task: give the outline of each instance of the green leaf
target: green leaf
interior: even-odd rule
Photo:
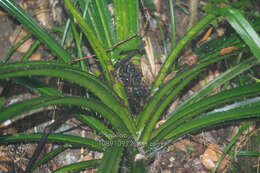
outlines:
[[[216,8],[216,12],[221,14],[225,16],[230,24],[245,42],[249,47],[254,55],[259,59],[260,59],[260,38],[259,36],[247,19],[243,16],[241,10],[235,9],[228,6],[224,7],[226,8]]]
[[[103,40],[107,42],[107,46],[106,48],[112,47],[116,42],[116,38],[115,29],[113,24],[111,15],[109,11],[107,2],[104,0],[94,0],[96,8],[97,6],[97,11],[100,17],[100,20],[103,26],[98,29],[100,29],[102,28],[105,36],[104,38],[106,38]]]
[[[237,154],[237,156],[245,156],[258,157],[260,156],[260,152],[256,152],[244,151],[239,151]]]
[[[103,135],[108,139],[110,140],[115,137],[115,135],[112,130],[107,128],[101,121],[96,118],[92,116],[80,114],[76,115],[77,117],[78,118],[83,122],[89,126],[94,129],[98,132],[99,132]]]
[[[112,46],[116,43],[116,38],[115,27],[113,23],[111,14],[110,13],[108,7],[108,2],[107,4],[106,0],[102,0],[96,1],[98,0],[92,0],[94,1],[90,1],[88,9],[86,15],[86,21],[88,24],[96,34],[97,37],[101,43],[103,43],[105,49],[107,49]],[[81,9],[83,10],[83,5],[81,5]]]
[[[82,52],[81,46],[80,35],[77,30],[75,24],[72,22],[70,22],[70,24],[73,36],[75,41],[77,52],[77,56],[78,58],[82,58],[83,57]],[[84,60],[80,61],[81,69],[84,71],[86,71],[86,67],[84,61],[82,61]],[[71,15],[70,18],[71,20],[69,21],[73,21],[73,19]]]
[[[114,173],[118,172],[120,161],[123,154],[124,146],[124,144],[125,140],[115,139],[117,140],[110,141],[106,141],[108,142],[108,146],[106,150],[102,159],[102,160],[101,164],[97,172],[98,173]]]
[[[24,86],[30,89],[35,92],[39,93],[44,96],[62,96],[63,94],[61,92],[54,88],[48,86],[44,83],[41,81],[31,77],[31,78],[24,77],[21,77],[17,78],[12,78],[15,82]]]
[[[14,45],[10,48],[4,60],[4,63],[8,62],[11,56],[15,50],[19,47],[27,40],[32,36],[32,34],[28,34],[22,38]]]
[[[4,97],[0,97],[0,108],[2,108],[5,98]]]
[[[155,11],[156,9],[156,7],[153,1],[151,0],[143,0],[144,6],[151,12]]]
[[[257,61],[257,63],[255,57],[250,57],[252,58],[249,58],[243,62],[231,68],[224,73],[223,73],[213,80],[211,81],[205,86],[202,89],[195,93],[190,97],[181,105],[178,108],[175,112],[175,113],[181,110],[182,109],[186,108],[192,103],[194,103],[202,99],[202,98],[207,96],[211,92],[222,84],[238,75],[239,74],[249,69],[260,62]],[[171,116],[173,116],[172,114]]]
[[[35,50],[40,44],[41,42],[38,40],[36,40],[31,46],[30,48],[25,54],[22,58],[21,61],[27,61]]]
[[[72,14],[76,19],[80,27],[90,43],[90,44],[92,48],[95,52],[99,60],[100,65],[105,76],[109,85],[110,86],[114,88],[121,85],[120,89],[121,87],[122,89],[122,84],[119,82],[114,78],[115,70],[112,64],[111,59],[113,57],[109,57],[104,48],[104,47],[101,42],[97,39],[96,35],[89,25],[88,25],[84,19],[72,4],[70,1],[71,0],[65,0],[65,2]],[[118,90],[114,89],[114,91],[118,93],[118,94],[124,101],[126,106],[128,106],[127,98],[123,96],[127,95],[124,92],[124,90]]]
[[[203,18],[189,30],[185,36],[180,40],[176,46],[172,51],[163,64],[158,74],[152,87],[151,93],[153,93],[157,91],[165,78],[170,68],[173,64],[175,60],[182,50],[196,35],[199,32],[204,28],[211,22],[216,19],[216,16],[212,14],[209,14]]]
[[[153,137],[152,141],[157,142],[161,140],[165,136],[184,122],[189,119],[193,116],[201,113],[206,110],[203,108],[207,108],[207,103],[212,103],[212,105],[208,105],[208,109],[212,108],[211,106],[217,105],[223,103],[223,100],[228,99],[233,99],[231,98],[225,97],[225,95],[219,94],[217,95],[204,100],[202,99],[205,97],[212,91],[218,87],[222,84],[248,69],[255,65],[255,58],[253,57],[246,60],[240,64],[228,70],[224,73],[219,76],[215,79],[210,82],[200,90],[191,96],[175,110],[169,115],[169,119],[157,129],[153,132]],[[235,90],[234,94],[230,92],[230,97],[232,97],[231,93],[232,94],[236,95],[238,98],[240,93]],[[258,91],[256,88],[255,90],[253,85],[252,89],[252,93],[257,93]],[[249,92],[241,91],[241,97],[244,92],[245,95],[249,94],[250,96],[250,90]],[[205,105],[205,107],[200,107],[200,105]],[[197,101],[200,104],[196,105]],[[190,112],[189,110],[194,110]]]
[[[65,166],[54,171],[53,173],[61,173],[73,171],[73,172],[75,171],[79,171],[85,169],[90,169],[97,168],[100,164],[101,160],[97,159],[93,159],[93,160],[84,161],[75,163],[68,165]]]
[[[104,48],[107,49],[111,48],[115,44],[117,40],[116,37],[115,26],[112,20],[112,17],[110,13],[108,4],[106,0],[94,0],[89,3],[89,6],[86,13],[86,21],[87,23],[92,29],[95,33],[98,40],[102,43]],[[112,49],[114,50],[107,52],[110,56],[112,62],[115,62],[116,59],[118,59],[118,55],[119,53],[117,48]],[[84,9],[84,5],[82,4],[80,5],[82,10]]]
[[[12,15],[21,23],[26,27],[28,28],[31,33],[48,47],[53,53],[57,55],[58,58],[65,62],[71,60],[72,60],[71,56],[67,53],[55,39],[43,28],[26,12],[19,6],[14,2],[10,0],[1,0],[0,2],[0,6],[4,8],[6,11]]]
[[[102,69],[105,76],[111,87],[114,80],[112,74],[111,74],[114,70],[114,68],[111,63],[110,58],[107,54],[102,44],[97,38],[94,32],[89,26],[81,15],[76,9],[70,1],[71,0],[67,0],[63,1],[65,2],[68,8],[72,14],[76,19],[80,27],[85,35],[98,58]]]
[[[171,90],[168,94],[168,96],[161,101],[160,104],[154,111],[150,116],[149,121],[147,122],[145,127],[141,135],[140,141],[147,143],[150,138],[153,129],[154,129],[157,122],[160,117],[169,105],[177,95],[181,91],[182,91],[187,84],[194,78],[197,76],[200,71],[195,73],[194,73],[189,76],[179,83],[179,84],[176,88],[172,89]]]
[[[171,29],[171,35],[172,33],[171,37],[172,43],[171,42],[172,46],[172,51],[176,45],[176,38],[175,25],[175,21],[174,8],[173,1],[171,0],[169,0],[170,12]]]
[[[100,151],[104,151],[104,150],[106,146],[104,143],[90,139],[77,136],[61,134],[50,134],[47,139],[48,141],[65,143],[66,144],[70,144],[73,146],[78,147],[82,146],[83,147],[88,147],[94,150]],[[0,143],[7,143],[20,142],[39,141],[42,137],[43,134],[41,133],[17,133],[19,134],[11,135],[4,135],[0,136]]]
[[[67,144],[60,146],[52,151],[45,155],[38,161],[33,165],[30,171],[31,172],[41,165],[47,162],[53,158],[60,153],[66,150],[67,149],[73,147],[70,145]]]
[[[214,95],[201,100],[195,103],[190,105],[188,109],[184,109],[184,110],[172,116],[176,116],[181,115],[182,120],[176,120],[175,118],[174,124],[171,125],[172,129],[175,125],[175,127],[179,126],[176,124],[184,123],[182,122],[186,121],[192,117],[199,114],[205,112],[203,111],[209,110],[215,107],[238,100],[243,99],[246,97],[253,96],[257,95],[260,91],[260,86],[259,84],[255,84],[253,85],[249,85],[232,89],[220,92],[220,93]],[[165,127],[170,126],[171,122],[169,121],[168,121],[157,129],[153,134],[153,137],[160,133]]]
[[[32,61],[34,62],[29,62],[6,64],[0,66],[0,78],[16,77],[27,76],[41,76],[59,77],[70,81],[80,85],[88,89],[101,99],[102,102],[113,110],[120,118],[133,136],[136,136],[135,131],[135,125],[132,117],[129,113],[127,109],[123,107],[119,102],[115,94],[109,87],[96,77],[86,72],[81,71],[68,65],[50,62]]]
[[[100,113],[100,115],[104,117],[107,121],[111,123],[115,129],[122,133],[126,133],[126,128],[120,118],[110,109],[100,102],[96,100],[92,99],[88,99],[79,97],[68,96],[58,97],[53,97],[50,96],[46,97],[40,97],[16,103],[4,108],[0,109],[0,122],[3,122],[7,120],[15,117],[23,113],[28,112],[34,110],[38,108],[45,107],[51,105],[67,105],[71,106],[73,105],[78,106],[82,106],[94,111]]]
[[[145,106],[141,112],[139,113],[137,121],[137,131],[142,131],[143,129],[146,125],[145,123],[149,120],[149,117],[153,111],[156,111],[158,106],[160,105],[160,101],[163,97],[168,95],[171,90],[176,87],[179,82],[188,77],[188,76],[198,72],[205,68],[207,68],[208,65],[233,56],[233,55],[237,55],[237,53],[233,53],[221,56],[218,55],[218,53],[215,54],[205,55],[205,58],[207,58],[207,61],[204,61],[186,70],[182,71],[179,73],[177,73],[175,77],[164,85],[154,94],[150,100]]]
[[[212,173],[215,173],[220,165],[220,164],[227,153],[236,142],[238,141],[239,137],[242,137],[243,132],[251,125],[253,124],[250,122],[248,122],[244,124],[240,127],[238,132],[237,133],[232,139],[229,143],[225,148],[223,153],[222,153],[215,166],[213,170],[212,169]]]
[[[114,0],[113,2],[114,8],[114,18],[116,27],[117,41],[123,41],[132,36],[136,34],[139,30],[138,16],[139,16],[138,10],[139,2],[138,0]],[[137,36],[124,44],[122,44],[118,47],[123,51],[130,51],[138,48],[139,43],[140,45],[140,40]]]
[[[176,139],[179,137],[192,132],[197,131],[201,129],[209,128],[215,126],[220,123],[231,121],[238,120],[253,118],[260,118],[260,97],[253,99],[240,102],[230,105],[219,110],[214,110],[213,112],[205,114],[194,119],[180,126],[167,135],[165,139]]]
[[[42,94],[44,96],[62,96],[64,95],[57,90],[48,86],[40,81],[37,80],[33,78],[28,78],[22,77],[24,78],[14,78],[14,80],[18,83],[27,87],[38,93]],[[80,114],[76,114],[75,116],[80,119],[83,123],[85,123],[92,128],[96,130],[102,135],[107,138],[110,139],[115,136],[111,130],[104,126],[104,124],[94,117]]]

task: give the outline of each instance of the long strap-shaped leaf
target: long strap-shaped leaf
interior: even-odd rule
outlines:
[[[97,38],[94,32],[87,23],[84,19],[69,0],[65,0],[65,2],[72,14],[76,19],[80,27],[87,38],[90,44],[98,58],[100,64],[108,83],[115,91],[124,101],[126,106],[128,107],[128,101],[123,87],[121,83],[117,81],[114,77],[114,74],[115,70],[112,64],[111,59],[106,52],[102,44]]]
[[[260,91],[260,84],[253,84],[255,85],[250,85],[237,88],[221,92],[217,94],[190,105],[188,109],[183,110],[183,111],[175,115],[179,117],[179,118],[172,122],[169,121],[163,124],[158,129],[154,131],[152,137],[152,141],[158,141],[160,140],[171,131],[179,126],[186,121],[190,119],[196,115],[203,113],[206,110],[208,110],[223,104],[238,100],[246,97],[258,95]]]
[[[113,0],[115,21],[116,28],[117,38],[118,41],[122,41],[137,33],[139,31],[138,16],[138,7],[139,3],[138,0]],[[119,48],[123,51],[129,51],[135,49],[137,49],[140,42],[140,39],[137,38],[133,38],[125,44],[120,45]]]
[[[181,105],[171,114],[170,113],[170,118],[158,129],[156,130],[154,134],[156,134],[161,133],[159,138],[157,139],[152,139],[154,140],[158,140],[163,138],[161,137],[165,135],[168,133],[174,128],[176,128],[177,127],[170,125],[175,123],[178,119],[185,115],[186,114],[182,114],[182,111],[188,110],[192,103],[194,103],[198,101],[209,94],[209,93],[222,84],[227,81],[231,79],[241,73],[250,68],[254,65],[258,63],[256,58],[253,57],[248,59],[242,63],[230,69],[215,79],[211,81],[211,82],[198,92],[194,94],[186,101]]]
[[[84,161],[75,163],[68,165],[65,166],[58,169],[53,172],[54,173],[59,173],[79,171],[88,168],[86,169],[90,169],[97,168],[100,164],[101,160],[94,159],[92,160]]]
[[[80,119],[82,122],[86,124],[90,127],[103,135],[107,139],[111,140],[115,135],[112,130],[106,127],[103,122],[102,122],[98,119],[92,116],[83,114],[76,114],[76,117]]]
[[[175,77],[160,88],[145,106],[143,110],[139,113],[137,121],[137,131],[140,131],[141,133],[142,129],[146,126],[146,123],[149,119],[149,117],[153,111],[157,110],[156,106],[160,105],[160,100],[167,94],[169,94],[169,90],[172,90],[172,88],[175,88],[178,83],[182,80],[186,78],[190,75],[196,73],[201,70],[207,67],[208,65],[230,57],[233,55],[237,55],[235,53],[231,54],[222,56],[218,56],[218,53],[214,54],[206,55],[210,57],[207,61],[206,61],[199,64],[191,68],[181,72],[182,73],[177,73]]]
[[[250,57],[241,63],[231,68],[225,72],[218,76],[218,77],[211,81],[205,86],[202,89],[195,93],[190,97],[181,105],[175,110],[173,114],[174,114],[187,107],[191,104],[196,102],[200,100],[204,97],[205,97],[211,92],[222,84],[223,84],[227,81],[235,77],[245,71],[249,69],[255,65],[259,64],[259,61],[254,57]],[[170,115],[171,117],[174,115]]]
[[[142,133],[140,140],[141,141],[145,143],[149,140],[153,129],[154,129],[155,125],[160,117],[166,109],[168,105],[172,102],[174,97],[178,95],[181,90],[195,77],[200,73],[198,72],[196,72],[186,78],[181,82],[179,84],[175,89],[174,87],[170,93],[169,91],[169,95],[163,100],[162,99],[160,105],[156,108],[155,112],[150,115],[150,118]]]
[[[160,70],[153,85],[152,89],[152,93],[156,91],[162,83],[169,69],[170,68],[181,51],[195,35],[199,32],[206,26],[215,19],[216,19],[216,16],[212,14],[209,14],[202,19],[194,26],[190,29],[187,33],[178,43],[175,48],[170,54],[167,58]]]
[[[25,77],[22,77],[18,78],[13,78],[13,80],[17,83],[26,87],[37,93],[38,93],[43,96],[63,96],[63,94],[59,91],[56,89],[46,85],[46,84],[41,81],[31,77],[32,78]]]
[[[107,49],[114,45],[116,42],[116,38],[115,27],[113,23],[113,19],[109,10],[109,6],[107,1],[105,0],[91,0],[88,4],[88,8],[86,12],[86,21],[88,25],[92,28],[93,32],[95,32],[96,36],[98,39],[102,44],[105,49]],[[84,11],[85,2],[84,1],[79,3],[80,5],[81,11]]]
[[[108,7],[107,1],[105,0],[96,0],[94,1],[96,8],[97,6],[97,11],[94,12],[98,12],[100,19],[101,22],[103,27],[102,27],[105,37],[105,39],[103,39],[107,42],[107,46],[106,48],[112,47],[115,44],[116,40],[116,36],[115,29],[113,24],[112,17],[110,14]]]
[[[101,165],[100,166],[97,172],[98,173],[117,173],[119,168],[120,161],[123,154],[124,147],[126,140],[116,139],[112,141],[107,141],[107,144],[108,146],[106,150],[102,159]],[[106,144],[106,141],[105,142]]]
[[[83,81],[79,82],[81,81],[77,79],[71,80],[71,81],[83,86],[84,84],[86,88],[87,88],[91,90],[91,91],[102,99],[102,95],[105,97],[112,94],[113,96],[111,97],[115,97],[115,93],[114,95],[109,86],[108,86],[95,76],[83,71],[79,70],[79,69],[69,65],[52,62],[36,61],[30,61],[32,62],[28,62],[18,63],[20,62],[14,63],[4,64],[0,66],[0,69],[2,73],[8,72],[18,72],[19,70],[23,71],[24,70],[28,70],[33,69],[31,70],[37,69],[41,70],[40,69],[44,70],[45,67],[45,71],[49,71],[46,69],[51,69],[57,71],[53,73],[53,77],[65,77],[71,78],[70,75],[61,75],[63,74],[58,71],[65,71],[73,73],[75,75],[77,74]],[[108,93],[105,96],[104,93],[99,93],[103,91]],[[88,85],[82,83],[87,83],[85,82],[89,82]],[[3,74],[2,76],[1,74],[1,78],[4,78]],[[82,77],[86,79],[83,80]]]
[[[14,80],[20,84],[27,87],[28,88],[33,90],[33,91],[38,93],[44,96],[64,96],[62,93],[55,89],[48,86],[42,82],[37,80],[33,78],[28,78],[23,77],[19,78],[15,78]],[[89,115],[78,114],[74,115],[81,120],[81,121],[89,126],[94,129],[103,136],[107,138],[108,139],[110,139],[115,136],[113,133],[113,131],[105,126],[101,121],[94,117]]]
[[[11,66],[15,68],[25,68],[25,66],[30,67],[28,66],[32,65],[36,66],[39,65],[39,68],[42,64],[43,66],[47,65],[51,66],[50,69],[51,67],[59,69],[65,68],[64,69],[73,71],[79,73],[81,75],[85,76],[94,80],[103,87],[107,90],[111,90],[111,88],[106,84],[98,78],[95,76],[90,74],[90,73],[83,71],[80,70],[80,69],[67,64],[63,64],[54,62],[38,61],[30,61],[32,62],[15,63],[8,63],[10,64],[1,65],[1,69],[8,68],[12,67]],[[52,67],[54,66],[56,66],[56,67]]]
[[[174,130],[170,133],[167,135],[165,139],[169,139],[172,138],[176,139],[181,136],[188,133],[193,132],[202,128],[206,128],[211,127],[214,125],[228,121],[232,121],[240,119],[255,118],[260,118],[260,97],[253,102],[254,103],[250,102],[246,103],[241,106],[238,105],[238,107],[225,111],[215,112],[217,113],[206,114],[196,118],[195,119],[188,122]]]
[[[252,122],[248,122],[244,124],[239,128],[239,129],[237,133],[232,139],[226,147],[218,160],[213,170],[212,169],[212,173],[216,173],[216,172],[218,169],[220,165],[220,164],[228,152],[233,147],[231,146],[235,146],[233,145],[238,142],[239,138],[241,139],[241,138],[243,134],[243,132],[245,132],[248,128],[249,130],[250,125],[252,125]],[[247,135],[250,136],[252,135]]]
[[[225,122],[226,123],[231,122],[237,120],[244,120],[252,118],[260,118],[260,99],[258,96],[258,98],[245,101],[241,103],[236,103],[231,106],[227,106],[227,108],[221,109],[224,111],[218,111],[207,114],[202,115],[192,120],[188,121],[170,132],[167,135],[164,139],[169,139],[174,140],[178,139],[178,138],[191,133],[196,132],[202,129],[211,128],[217,125]],[[155,144],[156,144],[154,140],[153,140],[148,143],[146,150],[147,149],[148,149]]]
[[[2,7],[6,10],[12,15],[20,22],[26,27],[28,28],[33,35],[44,43],[53,53],[57,55],[58,58],[65,62],[73,59],[72,58],[69,54],[68,54],[66,50],[62,48],[60,44],[43,28],[26,12],[18,5],[13,1],[9,0],[1,0],[0,2],[0,6]]]
[[[52,159],[60,153],[72,147],[70,144],[63,144],[65,145],[61,145],[53,150],[47,154],[45,155],[41,158],[34,164],[30,170],[30,173],[34,171],[36,168]]]
[[[61,65],[57,63],[45,62],[26,62],[21,63],[16,63],[4,65],[0,65],[0,78],[16,77],[27,76],[39,76],[39,75],[63,78],[80,85],[88,89],[96,95],[110,108],[115,112],[124,123],[127,128],[134,138],[136,136],[135,131],[135,125],[133,119],[129,113],[118,101],[112,93],[111,90],[107,90],[99,79],[94,76],[89,74],[85,72],[84,73],[80,71],[75,69],[71,69],[69,65],[65,69],[66,65]]]
[[[106,147],[106,145],[98,141],[96,141],[92,139],[85,138],[78,136],[69,135],[61,134],[50,134],[47,139],[47,140],[56,142],[60,142],[68,144],[72,144],[73,146],[78,147],[82,146],[84,147],[88,147],[94,150],[100,151],[104,151],[104,150]],[[19,133],[21,134],[10,135],[6,135],[0,136],[0,143],[23,142],[26,141],[38,141],[41,139],[43,134],[41,133]]]
[[[98,58],[104,74],[107,80],[110,84],[111,87],[112,85],[114,80],[112,75],[112,71],[114,71],[114,67],[112,65],[110,61],[110,59],[105,50],[100,42],[96,37],[94,33],[90,27],[88,25],[83,18],[70,1],[71,0],[65,0],[65,2],[67,6],[72,14],[76,19],[80,27],[90,43]]]
[[[118,118],[114,112],[106,106],[97,100],[78,97],[67,96],[63,97],[54,97],[48,96],[50,97],[40,97],[20,102],[16,103],[4,108],[0,109],[0,122],[1,122],[19,115],[20,114],[34,110],[39,108],[44,107],[51,105],[69,105],[82,106],[90,109],[94,111],[99,113],[108,121],[112,124],[115,129],[122,133],[127,133],[126,128],[120,118]]]

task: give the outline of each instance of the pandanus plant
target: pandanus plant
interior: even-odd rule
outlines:
[[[77,136],[54,133],[52,129],[57,127],[58,122],[43,133],[20,133],[12,135],[0,135],[0,143],[41,141],[39,145],[45,141],[64,143],[38,161],[31,161],[31,165],[27,167],[27,172],[32,172],[40,165],[46,162],[70,146],[75,148],[84,147],[105,153],[102,158],[70,164],[58,169],[54,172],[79,171],[77,170],[97,168],[98,172],[113,173],[117,172],[123,167],[127,167],[127,172],[146,172],[147,166],[145,159],[151,158],[165,146],[186,135],[222,124],[239,120],[248,120],[260,118],[260,100],[259,96],[260,84],[252,81],[231,87],[226,87],[231,80],[246,72],[259,63],[260,55],[260,40],[257,33],[260,29],[260,20],[256,20],[251,23],[244,16],[241,10],[233,8],[227,5],[223,7],[209,5],[205,16],[197,22],[173,48],[164,62],[149,91],[149,96],[142,110],[135,117],[131,111],[124,88],[117,75],[116,64],[123,60],[125,53],[138,49],[141,42],[141,34],[139,25],[140,9],[140,4],[147,5],[148,11],[153,7],[149,1],[127,0],[114,0],[110,2],[106,0],[77,0],[73,3],[69,0],[64,0],[69,13],[67,23],[64,32],[64,37],[70,27],[75,42],[78,58],[82,57],[82,45],[85,44],[94,52],[102,70],[102,76],[89,73],[83,60],[75,62],[72,55],[44,29],[26,12],[14,2],[10,0],[0,0],[0,6],[26,27],[37,40],[37,44],[42,43],[57,57],[57,61],[24,61],[8,63],[8,58],[0,64],[0,80],[8,79],[21,84],[35,92],[39,93],[39,97],[26,100],[0,108],[0,121],[1,127],[20,118],[22,114],[40,108],[52,105],[61,106],[68,110],[80,121],[95,130],[102,140],[88,138]],[[204,30],[209,24],[214,23],[224,16],[236,32],[212,40],[195,49],[196,54],[200,56],[197,64],[179,71],[174,77],[166,82],[162,82],[171,70],[184,47],[192,41],[200,31]],[[239,56],[239,60],[225,71],[187,99],[168,115],[165,122],[156,129],[155,126],[172,103],[190,82],[211,65],[222,60],[235,59]],[[42,76],[62,79],[83,87],[91,96],[69,96],[35,78],[37,76]],[[235,51],[220,55],[218,51],[231,46],[237,47]],[[108,7],[109,3],[113,4],[113,18]],[[211,95],[216,88],[221,88],[221,91]],[[1,106],[5,97],[2,94]]]

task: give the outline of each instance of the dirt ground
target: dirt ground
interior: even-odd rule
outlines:
[[[212,169],[212,165],[214,166],[228,143],[236,133],[241,124],[233,123],[234,124],[223,125],[212,130],[206,131],[196,134],[190,135],[171,144],[156,154],[155,158],[151,160],[146,160],[149,165],[148,171],[152,173],[188,173],[192,172],[201,173],[209,173]],[[29,143],[25,144],[15,143],[14,144],[0,145],[0,173],[9,172],[23,172],[36,147],[36,143]],[[3,130],[0,129],[0,134],[13,134],[19,132],[41,132],[45,126],[49,123],[53,116],[62,112],[62,110],[50,108],[40,112],[35,112],[33,120],[29,117],[14,124],[10,127]],[[51,172],[62,166],[75,162],[97,158],[101,158],[103,154],[96,152],[90,151],[86,148],[80,149],[69,149],[54,158],[55,159],[41,166],[34,172],[39,173]],[[152,26],[148,32],[150,38],[153,45],[154,55],[165,55],[165,53],[169,52],[171,48],[170,44],[171,40],[170,36],[169,15],[169,11],[167,3],[162,3],[158,2],[157,7],[159,19],[161,23],[167,45],[167,49],[163,51],[161,36],[158,26]],[[17,29],[21,25],[8,15],[0,7],[0,61],[4,62],[9,50],[14,43],[11,43],[13,37],[16,36]],[[230,172],[231,165],[234,164],[239,167],[242,173],[246,173],[250,166],[250,170],[259,170],[259,158],[242,157],[235,160],[230,155],[224,158],[219,172]],[[59,128],[55,132],[67,131],[68,134],[80,135],[92,138],[93,134],[90,128],[79,125],[78,121],[72,118]],[[11,83],[12,90],[5,101],[5,105],[33,97],[38,95],[19,85],[20,84]],[[177,40],[183,37],[186,32],[189,21],[189,16],[176,7],[175,14]],[[53,11],[62,9],[59,4],[53,5],[57,1],[49,0],[48,7],[52,10],[52,14],[48,14],[51,19],[50,23],[51,27],[57,23],[61,25],[63,16],[61,12]],[[44,60],[53,58],[46,48],[40,46],[30,59]],[[241,138],[237,144],[239,150],[249,148],[248,137],[245,133]],[[29,13],[40,6],[42,0],[38,0],[36,4],[25,0],[19,2],[27,4]],[[19,61],[23,57],[26,46],[23,50],[15,51],[10,58],[10,61]],[[57,144],[46,144],[42,156],[58,146]],[[0,81],[0,92],[6,84],[6,81]],[[257,146],[260,146],[259,138],[252,142]],[[204,14],[199,10],[198,19]],[[55,19],[53,13],[61,15]],[[255,129],[259,128],[259,124],[251,127]],[[55,85],[57,81],[50,81]],[[260,152],[259,147],[254,150]],[[87,169],[86,173],[93,172]],[[31,43],[28,43],[30,48]]]

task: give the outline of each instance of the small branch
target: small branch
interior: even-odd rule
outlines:
[[[197,20],[198,10],[199,0],[190,0],[189,3],[189,9],[190,13],[189,18],[188,30],[194,25]]]

